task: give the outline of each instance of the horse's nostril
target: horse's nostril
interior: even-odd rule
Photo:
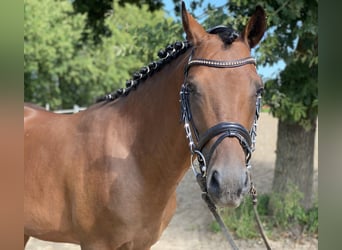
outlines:
[[[242,192],[242,189],[240,187],[237,191],[237,195],[239,198]]]
[[[246,170],[245,180],[244,184],[246,188],[248,186],[249,176],[247,171]]]
[[[212,175],[212,177],[210,183],[210,188],[213,192],[218,193],[220,189],[220,186],[218,178],[219,178],[219,173],[217,171],[213,171],[215,172]]]

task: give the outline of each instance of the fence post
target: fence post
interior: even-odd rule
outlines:
[[[78,113],[80,111],[79,106],[75,104],[74,106],[73,104],[73,111],[74,113]]]

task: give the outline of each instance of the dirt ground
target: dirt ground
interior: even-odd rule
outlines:
[[[217,250],[230,249],[228,244],[220,233],[215,233],[211,232],[209,227],[213,220],[213,218],[200,196],[200,190],[190,169],[177,189],[178,197],[178,205],[176,213],[167,229],[164,232],[161,238],[152,248],[152,250],[202,250],[215,249]],[[262,113],[259,122],[256,150],[252,158],[252,174],[258,193],[265,193],[271,190],[275,157],[277,126],[277,120],[268,114]],[[318,249],[318,240],[315,238],[301,238],[295,242],[289,238],[284,237],[270,242],[272,249],[278,250],[282,249],[301,250],[307,250]],[[56,243],[46,242],[31,238],[27,245],[26,250],[80,250],[79,246],[71,244]],[[236,243],[240,249],[247,250],[252,250],[265,249],[261,238],[256,240],[236,240]],[[318,170],[318,137],[316,134],[315,157],[315,175],[314,179],[316,193],[317,192]]]

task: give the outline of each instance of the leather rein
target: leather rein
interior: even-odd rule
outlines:
[[[254,121],[252,128],[248,130],[241,124],[233,122],[221,122],[208,129],[203,135],[199,135],[198,131],[193,121],[190,106],[189,96],[190,94],[189,85],[187,81],[188,73],[190,67],[198,65],[199,66],[203,66],[219,68],[231,68],[240,67],[249,64],[256,65],[256,60],[251,57],[236,60],[224,61],[201,59],[192,59],[193,50],[185,67],[184,78],[180,93],[181,113],[181,119],[184,124],[185,133],[189,143],[189,147],[191,154],[191,166],[197,181],[202,191],[202,198],[207,204],[209,209],[212,213],[219,224],[222,230],[233,250],[238,249],[222,219],[218,213],[215,205],[210,198],[208,194],[206,185],[207,167],[208,166],[212,155],[217,147],[225,138],[230,137],[238,139],[245,154],[245,159],[246,167],[250,168],[250,161],[252,153],[255,148],[255,144],[257,124],[261,107],[261,101],[262,89],[257,91],[256,111]],[[257,193],[252,181],[249,193],[251,194],[253,202],[253,207],[259,230],[264,241],[267,249],[271,249],[263,230],[256,208],[257,198]],[[205,157],[203,153],[203,150],[210,140],[218,136],[218,137],[209,150],[209,154]],[[199,172],[196,168],[194,162],[194,156],[196,157],[199,164]],[[197,142],[196,144],[193,138],[193,132]]]

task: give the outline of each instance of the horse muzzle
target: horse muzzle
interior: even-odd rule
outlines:
[[[216,206],[227,207],[238,207],[243,199],[245,194],[249,192],[250,182],[248,171],[246,168],[239,167],[230,173],[227,173],[227,170],[223,171],[217,170],[212,170],[209,174],[207,180],[207,191],[210,198]]]

